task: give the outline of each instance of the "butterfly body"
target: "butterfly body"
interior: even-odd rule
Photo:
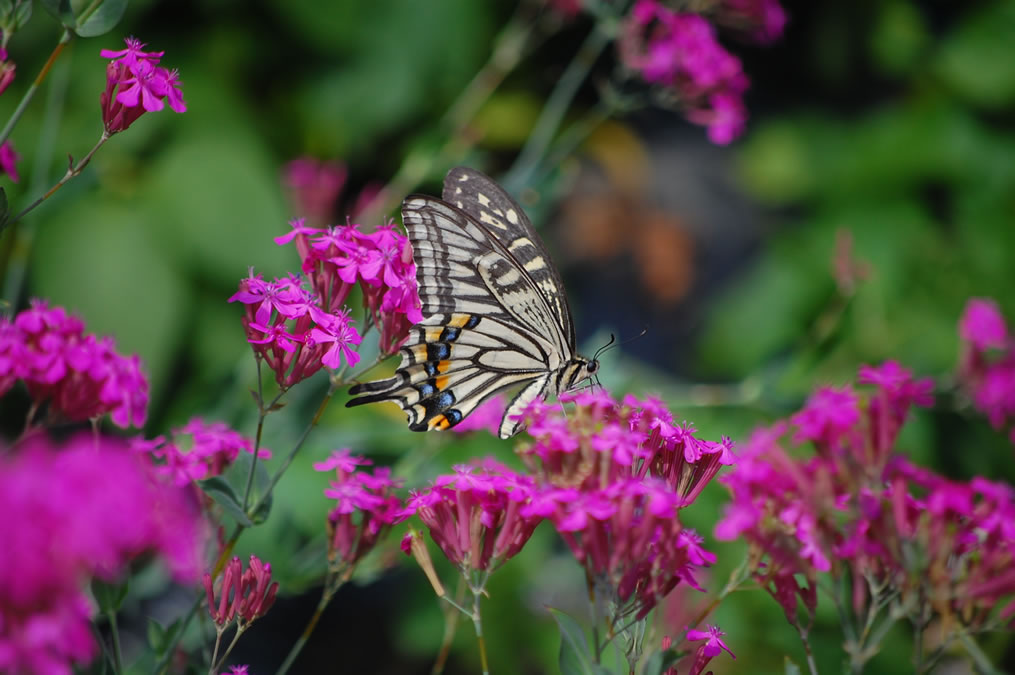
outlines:
[[[445,180],[443,199],[413,194],[402,203],[403,220],[412,246],[424,319],[411,328],[409,338],[400,351],[403,360],[392,378],[353,386],[349,406],[381,401],[395,401],[408,413],[410,430],[447,429],[459,423],[485,399],[503,388],[524,385],[506,410],[498,433],[503,439],[516,434],[522,424],[513,418],[536,398],[556,397],[595,374],[599,364],[576,354],[574,326],[562,283],[543,245],[524,212],[504,190],[479,171],[462,167],[451,170]]]

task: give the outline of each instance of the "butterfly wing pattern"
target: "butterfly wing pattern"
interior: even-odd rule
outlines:
[[[499,429],[500,438],[509,438],[521,428],[521,421],[512,419],[534,399],[554,396],[575,386],[593,374],[599,364],[576,355],[573,322],[561,280],[545,248],[524,212],[500,186],[477,170],[460,167],[446,175],[442,199],[416,194],[402,202],[403,221],[412,245],[423,320],[410,329],[410,338],[400,350],[402,361],[392,378],[355,385],[348,406],[393,400],[407,412],[410,430],[449,429],[470,414],[484,399],[505,388],[524,385],[506,410]]]

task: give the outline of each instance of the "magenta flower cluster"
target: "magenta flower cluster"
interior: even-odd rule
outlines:
[[[618,45],[622,61],[645,80],[675,98],[690,122],[706,126],[709,139],[718,144],[728,144],[743,132],[747,115],[742,99],[749,83],[739,60],[719,45],[715,26],[700,14],[672,10],[658,0],[638,0],[624,23]],[[728,0],[717,5],[715,20],[724,21],[763,42],[770,42],[780,37],[786,15],[775,0]]]
[[[518,474],[503,466],[488,463],[482,467],[455,466],[455,474],[438,476],[429,487],[411,494],[400,517],[404,519],[416,515],[427,526],[430,536],[446,556],[468,578],[473,571],[491,572],[518,553],[529,539],[535,528],[543,519],[541,491],[532,478]],[[409,536],[403,540],[403,550],[409,555]]]
[[[696,438],[692,425],[675,422],[660,400],[628,397],[620,404],[603,392],[563,395],[562,399],[576,405],[565,417],[558,408],[536,400],[521,414],[531,439],[517,449],[528,471],[520,473],[490,461],[475,467],[456,466],[454,474],[437,477],[429,488],[411,494],[403,516],[418,516],[446,557],[465,574],[493,571],[520,551],[543,519],[552,523],[585,570],[591,592],[613,606],[617,622],[625,617],[641,619],[681,582],[698,589],[694,570],[714,564],[715,556],[703,547],[703,538],[680,523],[679,511],[693,502],[722,465],[734,462],[731,441],[711,442]],[[407,554],[413,541],[409,537],[402,543]],[[492,406],[490,420],[498,416]]]
[[[248,341],[253,347],[255,354],[264,361],[273,372],[280,387],[287,389],[325,367],[337,369],[346,364],[353,367],[360,358],[353,348],[360,344],[362,338],[353,325],[347,310],[341,308],[330,311],[322,307],[318,296],[306,289],[297,275],[268,282],[252,273],[249,277],[241,281],[238,292],[229,298],[229,302],[239,301],[247,306],[243,321]]]
[[[113,59],[107,66],[107,85],[100,97],[103,121],[107,135],[125,130],[144,113],[162,110],[165,104],[164,99],[176,113],[186,112],[177,70],[162,69],[158,64],[164,52],[143,52],[145,44],[134,38],[125,38],[126,49],[116,51],[103,49],[100,53],[101,57]]]
[[[736,470],[722,478],[733,496],[715,533],[722,540],[747,537],[755,576],[784,609],[788,620],[796,625],[798,597],[812,618],[817,601],[814,584],[819,571],[852,578],[854,609],[859,613],[869,605],[868,585],[884,584],[901,595],[903,606],[936,613],[944,622],[959,617],[967,625],[980,625],[1003,597],[1015,597],[1015,577],[1010,573],[1015,547],[1015,502],[1010,488],[978,478],[966,483],[953,482],[916,466],[897,453],[898,433],[912,407],[931,405],[931,381],[918,379],[893,361],[878,367],[863,366],[859,373],[860,392],[851,386],[819,388],[800,412],[774,426],[756,431],[740,456]],[[792,446],[812,446],[812,455],[803,454]],[[794,575],[803,575],[808,585],[801,586]],[[1012,603],[1002,613],[1005,617],[1015,611]]]
[[[36,434],[16,447],[0,450],[0,536],[6,553],[0,556],[0,671],[13,673],[70,674],[70,663],[87,664],[97,652],[89,625],[94,611],[83,588],[94,577],[110,582],[117,581],[133,560],[150,551],[165,559],[177,580],[191,583],[199,578],[201,525],[188,494],[158,479],[147,463],[116,441],[80,435],[59,447]]]
[[[203,583],[212,620],[220,627],[224,626],[234,620],[244,624],[248,624],[264,615],[274,603],[279,583],[271,581],[271,566],[251,554],[246,571],[238,557],[234,557],[225,565],[217,594],[214,589],[213,579],[211,573],[204,573]]]
[[[172,430],[170,437],[160,436],[147,441],[139,437],[130,440],[131,449],[136,452],[150,455],[161,461],[155,467],[156,471],[171,478],[176,485],[182,486],[219,475],[235,461],[241,451],[254,454],[253,440],[247,438],[220,422],[206,423],[199,418],[194,418],[185,425]],[[271,459],[271,452],[265,448],[259,448],[258,458]]]
[[[336,500],[336,507],[329,513],[327,526],[329,566],[337,573],[351,575],[353,569],[389,530],[398,519],[401,509],[401,501],[394,492],[402,482],[392,478],[388,468],[377,468],[371,473],[357,469],[371,465],[370,460],[352,455],[348,449],[335,450],[328,459],[314,464],[314,470],[335,473],[335,478],[324,492],[325,496]]]
[[[20,312],[11,320],[0,317],[0,396],[9,391],[18,380],[24,383],[33,402],[33,413],[46,404],[51,418],[73,421],[93,420],[109,413],[114,423],[123,428],[130,426],[141,427],[145,421],[150,388],[137,356],[124,357],[117,353],[112,338],[100,338],[84,332],[84,322],[58,307],[50,308],[45,301],[33,300],[29,309]]]
[[[360,359],[354,348],[363,340],[349,318],[345,303],[354,288],[359,285],[370,323],[378,328],[381,352],[386,354],[395,352],[407,340],[409,327],[422,319],[410,246],[407,238],[389,224],[378,228],[372,233],[365,233],[355,224],[318,229],[306,226],[302,218],[291,222],[292,232],[275,239],[279,246],[294,242],[302,262],[302,271],[311,289],[305,289],[296,275],[269,283],[252,275],[241,282],[239,291],[229,299],[248,305],[244,323],[249,341],[274,371],[280,386],[288,387],[313,374],[323,366],[337,370],[343,364],[354,366]]]
[[[409,327],[423,319],[416,284],[416,269],[409,240],[390,222],[377,228],[371,233],[364,233],[356,223],[319,229],[305,227],[301,220],[292,223],[293,231],[275,240],[280,246],[295,240],[302,263],[302,269],[321,298],[325,298],[328,307],[334,307],[344,302],[355,285],[359,284],[370,321],[380,332],[380,347],[382,355],[394,353],[407,340]]]
[[[959,378],[977,408],[986,415],[991,425],[998,430],[1007,428],[1011,442],[1015,445],[1015,339],[1010,332],[996,302],[989,299],[973,298],[968,302],[960,321],[959,330],[963,345],[959,368]]]

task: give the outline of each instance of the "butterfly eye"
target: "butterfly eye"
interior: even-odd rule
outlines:
[[[587,363],[586,367],[587,371],[590,375],[596,373],[598,369],[599,365],[598,360],[592,360]]]

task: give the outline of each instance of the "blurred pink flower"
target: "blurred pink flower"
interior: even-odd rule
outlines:
[[[5,514],[0,524],[0,536],[6,551],[0,558],[0,672],[70,673],[70,664],[87,664],[97,651],[88,625],[93,611],[83,589],[92,577],[113,583],[125,573],[132,561],[151,551],[163,559],[179,582],[196,581],[201,565],[202,526],[188,494],[159,480],[145,460],[131,453],[118,441],[81,434],[60,446],[37,434],[14,448],[0,452],[0,509]]]
[[[0,317],[0,394],[4,393],[18,380],[23,380],[36,406],[48,404],[50,416],[75,421],[93,419],[109,413],[117,427],[143,426],[147,410],[149,386],[137,356],[124,357],[116,353],[112,337],[100,338],[84,332],[84,323],[59,307],[49,308],[47,301],[33,300],[29,308],[17,314],[12,321]]]

